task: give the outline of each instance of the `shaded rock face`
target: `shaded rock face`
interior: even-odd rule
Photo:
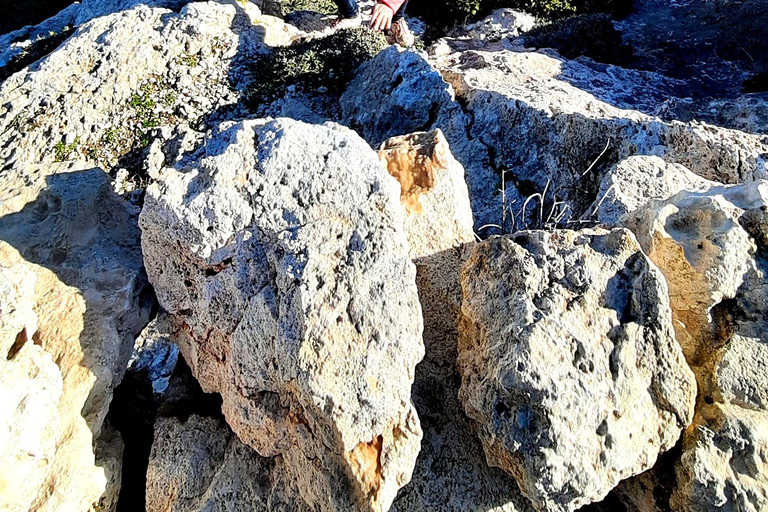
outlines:
[[[460,378],[456,369],[457,341],[456,320],[461,301],[460,272],[473,244],[472,218],[463,167],[454,159],[441,130],[390,138],[382,144],[379,155],[389,171],[401,184],[401,203],[405,212],[405,225],[410,251],[417,270],[416,280],[424,321],[425,358],[417,365],[412,394],[424,432],[424,438],[411,482],[399,492],[391,510],[400,512],[485,510],[499,512],[529,511],[530,507],[512,479],[499,470],[488,466],[471,424],[463,413],[458,397]]]
[[[4,274],[13,284],[3,300],[17,301],[17,320],[6,320],[9,331],[4,334],[3,378],[15,375],[18,379],[3,381],[2,390],[11,399],[2,401],[4,433],[11,435],[2,442],[17,455],[2,458],[0,502],[11,510],[83,511],[94,505],[109,509],[119,486],[119,476],[109,473],[119,469],[119,438],[111,433],[100,437],[114,387],[122,380],[134,339],[148,320],[155,301],[145,277],[138,237],[137,212],[112,192],[108,177],[102,171],[61,164],[25,167],[23,171],[7,170],[0,179],[0,234]],[[19,468],[32,464],[34,468],[21,484]],[[22,311],[26,319],[18,321]]]
[[[642,253],[634,237],[626,230],[607,231],[522,232],[514,237],[494,238],[478,245],[465,266],[461,278],[463,298],[459,328],[459,367],[462,377],[460,396],[466,413],[479,424],[479,433],[489,464],[500,467],[515,477],[523,492],[540,510],[572,510],[603,497],[621,480],[650,468],[660,453],[672,447],[691,420],[696,390],[694,378],[674,337],[666,286],[661,274]]]
[[[408,258],[397,185],[365,142],[350,131],[333,125],[318,126],[287,120],[238,123],[208,142],[205,154],[184,172],[167,169],[149,189],[140,222],[148,272],[162,306],[177,320],[176,340],[204,390],[222,393],[224,415],[238,436],[264,456],[283,455],[290,478],[310,506],[326,510],[346,510],[354,505],[373,510],[387,510],[398,489],[409,481],[422,433],[409,396],[415,365],[423,357],[422,326],[413,265]]]
[[[377,147],[388,138],[425,130],[440,129],[450,146],[452,154],[465,168],[468,189],[477,228],[485,223],[491,215],[490,211],[498,208],[498,202],[494,204],[495,187],[489,185],[497,180],[488,162],[488,148],[468,136],[472,119],[465,114],[456,100],[453,90],[436,70],[421,55],[392,47],[383,51],[360,68],[340,100],[344,123],[353,128],[373,146]]]
[[[768,449],[763,431],[768,411],[768,372],[765,365],[768,355],[765,318],[768,283],[768,246],[764,235],[768,230],[768,182],[760,182],[732,187],[718,187],[702,192],[683,192],[627,216],[625,223],[635,231],[643,248],[665,275],[670,288],[670,297],[677,338],[698,380],[699,402],[694,423],[683,436],[682,455],[676,464],[677,486],[669,503],[674,510],[706,510],[726,506],[741,510],[760,510],[768,506],[764,466]]]
[[[288,512],[310,512],[310,508],[303,504],[298,496],[289,494],[296,489],[283,480],[286,474],[281,457],[267,458],[261,457],[250,447],[239,440],[222,419],[193,415],[185,419],[159,417],[155,425],[155,440],[152,448],[147,476],[148,483],[146,497],[148,512],[182,512],[202,510],[242,510]]]

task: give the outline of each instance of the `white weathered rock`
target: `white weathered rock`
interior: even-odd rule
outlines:
[[[768,506],[768,412],[751,410],[733,405],[716,404],[704,408],[697,413],[697,421],[686,433],[683,440],[683,453],[677,465],[677,486],[670,500],[672,509],[679,512],[700,512],[716,510],[735,510],[747,512],[765,511]]]
[[[140,5],[122,11],[117,5],[114,13],[83,23],[66,42],[35,65],[18,72],[0,84],[0,166],[21,165],[87,158],[109,167],[116,165],[118,158],[139,145],[141,137],[154,125],[186,125],[198,128],[200,118],[239,101],[239,93],[233,90],[237,77],[246,78],[234,70],[236,57],[245,60],[268,45],[287,44],[298,31],[276,18],[262,15],[254,3],[226,2],[193,2],[174,12],[166,8]],[[80,6],[80,14],[90,7],[103,8],[99,0]]]
[[[38,317],[34,310],[37,275],[32,267],[23,262],[16,251],[5,243],[0,241],[0,357],[0,428],[0,507],[11,512],[19,512],[29,510],[51,467],[55,454],[60,421],[58,406],[63,386],[62,377],[50,354],[38,345],[30,342],[38,331]]]
[[[246,510],[256,512],[309,512],[309,508],[302,503],[289,483],[284,481],[283,463],[281,457],[263,458],[237,438],[223,420],[192,415],[184,423],[176,418],[159,417],[155,424],[155,435],[148,467],[146,496],[147,512],[193,512],[209,510]]]
[[[668,283],[677,337],[691,366],[704,368],[699,383],[706,395],[725,393],[729,401],[740,395],[742,400],[758,407],[765,407],[768,380],[764,378],[762,383],[738,384],[743,379],[750,380],[764,375],[759,366],[752,366],[756,371],[749,371],[751,357],[739,357],[742,346],[749,352],[766,350],[764,321],[761,313],[768,305],[764,292],[767,286],[764,265],[756,254],[755,240],[739,221],[745,212],[768,206],[768,181],[760,182],[733,187],[719,187],[702,192],[684,192],[629,215],[623,222],[635,232],[643,249],[664,274]],[[716,384],[717,362],[732,351],[733,355],[726,357],[725,379]]]
[[[474,46],[461,40],[446,40],[434,47],[428,62],[421,54],[387,49],[362,67],[341,100],[345,121],[375,146],[388,137],[414,131],[441,128],[458,160],[464,165],[477,226],[502,223],[501,199],[498,192],[503,172],[508,198],[520,198],[514,188],[519,187],[527,194],[548,192],[569,203],[571,215],[578,217],[587,212],[607,168],[633,155],[660,156],[667,164],[679,163],[698,176],[723,183],[736,183],[768,177],[765,156],[768,152],[768,144],[760,135],[741,132],[694,121],[682,122],[658,118],[666,101],[684,93],[683,83],[653,73],[597,64],[587,60],[569,61],[544,53],[513,50],[502,44],[487,51],[466,49]]]
[[[26,507],[11,510],[82,512],[100,500],[113,477],[109,472],[117,465],[110,463],[102,466],[95,462],[94,447],[109,444],[98,441],[114,388],[121,381],[135,337],[147,322],[154,300],[145,276],[138,238],[137,210],[127,205],[111,191],[108,175],[99,170],[61,164],[6,170],[0,178],[0,237],[3,241],[3,267],[12,272],[37,276],[22,288],[16,285],[26,303],[19,311],[33,309],[37,322],[27,321],[26,336],[20,328],[15,334],[19,350],[3,373],[2,392],[16,398],[2,403],[4,427],[0,431],[21,435],[7,439],[2,446],[26,446],[27,439],[44,434],[38,447],[30,449],[28,456],[39,463],[39,472],[17,487],[6,481],[0,488],[0,503],[21,506],[21,494]],[[0,474],[7,475],[8,463],[16,479],[20,474],[12,459],[2,458]],[[25,380],[17,372],[26,366],[30,372]],[[55,443],[55,454],[49,454],[50,442]],[[34,411],[47,411],[45,418]],[[51,404],[57,409],[49,416]],[[31,368],[39,367],[37,377]]]
[[[646,205],[653,200],[665,200],[683,190],[694,191],[703,191],[718,185],[718,183],[707,180],[694,174],[680,164],[667,164],[661,157],[651,156],[634,156],[623,160],[607,171],[601,183],[597,198],[588,214],[589,217],[609,226],[617,226],[621,217]]]
[[[459,367],[462,377],[460,396],[467,414],[479,423],[479,432],[489,464],[501,467],[514,476],[524,494],[541,510],[571,510],[604,497],[619,481],[652,467],[660,452],[672,447],[692,418],[696,392],[695,381],[675,340],[664,278],[643,253],[631,233],[620,229],[612,231],[590,231],[522,232],[513,237],[494,238],[477,245],[461,276],[463,295],[459,328]]]
[[[283,455],[289,477],[310,506],[330,510],[348,510],[354,501],[367,510],[387,510],[399,488],[409,481],[422,435],[410,397],[415,365],[423,357],[422,325],[413,266],[409,259],[397,182],[388,174],[370,147],[352,131],[333,125],[313,125],[282,119],[235,124],[207,142],[205,152],[183,172],[166,169],[157,185],[149,186],[140,221],[147,270],[162,306],[177,320],[176,340],[204,390],[221,392],[226,420],[241,439],[264,456]]]
[[[152,384],[153,392],[160,395],[167,389],[169,381],[177,363],[179,354],[178,347],[163,330],[163,320],[156,318],[148,324],[136,340],[131,357],[128,364],[128,369],[134,371],[145,371]]]
[[[455,37],[466,38],[485,42],[488,41],[496,41],[506,38],[516,38],[533,29],[536,25],[536,18],[530,14],[518,10],[507,8],[495,9],[490,15],[478,21],[456,29],[452,33]]]

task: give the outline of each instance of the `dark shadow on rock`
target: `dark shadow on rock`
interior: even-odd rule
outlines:
[[[424,320],[425,357],[417,366],[412,392],[412,398],[417,410],[424,436],[411,482],[401,489],[392,507],[392,512],[425,512],[435,510],[443,512],[485,512],[509,504],[519,512],[533,511],[533,507],[521,493],[514,479],[498,468],[488,466],[481,443],[476,434],[476,425],[465,414],[458,396],[461,379],[456,363],[458,352],[458,336],[457,321],[461,299],[460,271],[471,252],[473,243],[447,250],[414,260],[417,270],[417,283]]]
[[[154,440],[154,424],[158,416],[177,417],[184,421],[192,414],[223,419],[220,396],[216,394],[207,394],[203,392],[185,361],[180,357],[171,377],[168,387],[162,395],[155,395],[146,369],[128,372],[120,385],[116,387],[108,418],[111,424],[116,427],[121,434],[125,447],[123,459],[123,476],[116,512],[132,512],[145,510],[146,475],[151,451]]]

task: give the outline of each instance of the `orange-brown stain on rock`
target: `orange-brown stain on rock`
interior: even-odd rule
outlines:
[[[400,182],[401,190],[401,201],[408,212],[420,213],[423,208],[418,197],[423,193],[428,191],[433,187],[435,170],[448,167],[449,146],[440,129],[430,132],[423,132],[391,138],[384,142],[378,153],[380,158],[387,168],[388,172]]]
[[[382,472],[381,461],[381,457],[383,442],[383,435],[378,435],[370,441],[358,443],[353,450],[345,453],[345,458],[350,467],[352,472],[357,480],[361,484],[363,493],[370,500],[374,502],[378,501],[378,492],[381,486],[381,476]]]

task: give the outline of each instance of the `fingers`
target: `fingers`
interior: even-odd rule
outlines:
[[[391,27],[393,12],[388,6],[381,4],[376,4],[374,7],[370,23],[370,27],[375,30],[385,30]]]

